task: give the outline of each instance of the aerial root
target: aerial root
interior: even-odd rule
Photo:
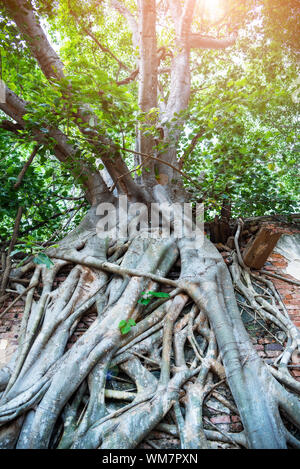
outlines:
[[[3,392],[0,401],[0,444],[7,447],[30,448],[133,448],[146,441],[155,445],[148,436],[154,429],[178,437],[182,448],[212,448],[221,443],[226,447],[283,447],[287,444],[299,448],[299,441],[282,423],[279,410],[297,427],[300,421],[299,384],[289,372],[288,365],[292,355],[299,347],[299,332],[290,320],[280,298],[269,280],[249,274],[234,257],[230,271],[234,285],[243,299],[242,307],[264,325],[272,322],[286,334],[286,347],[274,366],[266,366],[261,362],[249,339],[236,304],[229,272],[215,248],[206,240],[204,247],[198,249],[183,240],[176,246],[174,242],[137,237],[109,247],[106,242],[90,234],[84,236],[85,243],[63,243],[53,254],[54,267],[50,270],[38,265],[31,279],[32,289],[28,292],[21,328],[21,337],[17,356],[0,374],[0,380]],[[240,433],[226,432],[206,418],[211,398],[241,418],[244,428]],[[80,320],[93,306],[98,310],[95,321],[70,349],[66,347]],[[168,291],[169,296],[144,305],[139,302],[142,291]],[[137,323],[128,334],[122,336],[118,324],[131,318]],[[63,283],[55,288],[55,278],[69,264],[74,264]],[[35,294],[37,285],[43,285],[37,300]],[[178,278],[167,278],[172,268]],[[181,267],[176,263],[180,251]]]

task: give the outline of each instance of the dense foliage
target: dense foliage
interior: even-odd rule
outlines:
[[[289,214],[299,210],[299,136],[296,131],[299,124],[299,109],[297,71],[299,48],[299,2],[290,0],[288,9],[285,2],[261,2],[240,2],[240,9],[232,14],[232,24],[239,28],[239,44],[227,50],[193,52],[193,92],[178,155],[182,160],[182,170],[198,183],[196,188],[190,180],[185,180],[192,194],[192,200],[204,200],[208,218],[219,213],[224,199],[231,201],[233,216],[246,216],[282,213]],[[92,143],[80,133],[71,116],[76,112],[76,102],[85,103],[93,108],[99,119],[97,131],[110,136],[120,148],[134,149],[135,122],[144,120],[137,107],[137,85],[135,81],[119,86],[133,68],[136,53],[131,44],[131,35],[123,18],[107,6],[106,2],[65,0],[58,2],[36,1],[36,8],[43,17],[49,34],[65,65],[67,78],[59,84],[48,83],[41,73],[25,43],[19,41],[19,34],[3,10],[0,19],[1,75],[6,84],[20,96],[31,102],[26,118],[29,131],[42,122],[46,133],[48,124],[58,125],[78,149],[78,158],[83,158],[102,170],[103,166]],[[75,182],[67,167],[61,167],[51,155],[51,143],[41,148],[17,193],[12,187],[34,144],[29,132],[23,131],[16,135],[1,129],[0,148],[1,157],[0,168],[0,234],[2,241],[10,237],[17,208],[21,204],[25,209],[22,226],[23,235],[44,241],[67,222],[72,208],[78,209],[83,200],[67,200],[80,194],[80,174]],[[170,58],[167,54],[160,66],[166,70],[160,76],[161,101],[169,94],[168,69]],[[172,26],[167,30],[162,28],[160,44],[172,49]],[[222,34],[222,24],[220,20],[210,30],[202,17],[202,30],[206,33]],[[64,97],[72,84],[72,110]],[[148,132],[159,135],[159,130],[148,122]],[[124,151],[124,157],[133,169],[132,155]],[[80,208],[72,222],[76,222],[84,208]],[[278,28],[283,17],[286,28]],[[92,129],[94,122],[88,122]]]

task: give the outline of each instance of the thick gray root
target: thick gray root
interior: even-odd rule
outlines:
[[[183,448],[213,448],[217,440],[231,447],[268,448],[285,448],[287,444],[297,447],[297,440],[284,426],[279,409],[296,426],[300,426],[299,384],[289,374],[287,366],[291,355],[299,346],[299,332],[280,308],[255,293],[249,276],[235,261],[231,274],[237,289],[244,295],[250,307],[259,310],[262,319],[271,319],[287,333],[288,344],[277,369],[267,367],[257,355],[245,329],[236,302],[230,273],[215,247],[204,236],[204,244],[200,246],[188,239],[179,240],[178,245],[172,240],[137,237],[110,243],[95,236],[95,219],[92,211],[84,222],[50,253],[55,265],[50,271],[38,265],[31,282],[41,281],[43,288],[38,301],[34,301],[34,288],[27,296],[18,351],[11,363],[0,372],[0,447],[5,448],[133,448],[146,439],[152,430],[160,427],[175,434],[166,419],[171,412],[176,422],[176,432]],[[206,399],[220,384],[229,386],[234,404],[220,394],[220,401],[239,412],[245,431],[235,435],[208,428],[203,415]],[[66,346],[80,319],[92,306],[97,308],[97,319],[68,351]],[[159,291],[168,289],[169,297],[153,301],[147,306],[138,302],[143,291]],[[57,288],[52,288],[57,275],[68,263],[74,266],[65,281]],[[138,323],[127,335],[121,335],[119,321],[133,319]],[[107,376],[113,366],[118,366],[123,378],[113,377],[115,389],[108,388]],[[179,280],[168,279],[168,274],[180,255]],[[124,378],[132,384],[129,392],[117,387]]]

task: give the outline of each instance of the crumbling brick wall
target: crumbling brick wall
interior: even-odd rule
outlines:
[[[24,307],[24,301],[19,300],[12,308],[9,312],[6,313],[4,317],[0,319],[0,368],[4,366],[10,359],[17,346],[18,342],[19,332],[21,320],[22,315]],[[9,304],[13,298],[7,300],[7,301],[0,310],[0,314]]]
[[[296,326],[300,328],[300,288],[299,286],[288,283],[285,281],[278,279],[272,277],[272,281],[276,288],[280,294],[287,309],[291,318]],[[288,265],[288,261],[282,255],[278,253],[273,251],[272,255],[269,258],[264,267],[264,270],[267,270],[275,274],[281,275],[292,280],[298,280],[292,276],[285,273],[285,270]]]

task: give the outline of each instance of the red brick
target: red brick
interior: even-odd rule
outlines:
[[[288,303],[286,308],[289,309],[294,309],[299,310],[299,305],[295,304],[294,300],[293,303],[289,304],[291,303]]]
[[[272,253],[268,260],[268,261],[272,262],[273,259],[281,259],[284,257],[281,254],[277,253]]]
[[[18,314],[14,312],[9,312],[11,313],[6,313],[5,316],[5,320],[11,320],[15,319],[15,314]]]
[[[243,430],[243,426],[241,422],[232,424],[231,425],[230,427],[232,432],[239,432]]]
[[[212,423],[217,424],[230,423],[230,416],[225,414],[220,414],[220,415],[213,417],[210,419]]]
[[[259,351],[264,351],[264,345],[260,344],[262,345],[255,345],[255,349]]]
[[[231,418],[231,419],[233,423],[237,423],[240,422],[240,417],[236,415],[232,415]]]
[[[281,355],[282,352],[280,351],[268,351],[267,353],[266,351],[266,356],[272,358],[279,357],[277,356]]]

